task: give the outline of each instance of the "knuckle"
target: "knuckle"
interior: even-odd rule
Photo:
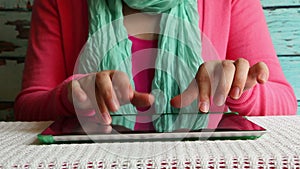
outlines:
[[[124,72],[120,71],[116,71],[113,73],[113,77],[118,78],[123,77],[121,78],[127,77],[127,74]]]
[[[208,62],[204,62],[204,63],[200,65],[199,70],[200,71],[206,71],[208,66],[209,66],[209,63]]]
[[[114,72],[111,76],[112,83],[117,85],[120,84],[118,85],[122,84],[129,83],[129,79],[127,74],[125,72],[119,71],[115,71],[117,72]]]
[[[232,62],[233,61],[225,60],[221,62],[223,63],[222,64],[223,68],[227,69],[228,68],[235,68],[235,67]]]
[[[210,81],[210,77],[205,73],[201,73],[197,76],[196,81],[199,83],[205,83]]]
[[[259,62],[253,66],[256,66],[254,68],[256,72],[256,73],[260,73],[267,72],[269,71],[267,65],[263,62]]]
[[[96,81],[98,81],[102,79],[107,76],[106,72],[99,72],[97,73],[96,74]]]
[[[127,74],[126,73],[121,71],[117,71],[116,73],[121,76],[127,77]]]
[[[197,71],[196,80],[198,83],[201,83],[209,81],[210,77],[209,79],[209,75],[206,68],[207,64],[208,63],[205,63],[201,65],[198,72]]]
[[[266,66],[267,65],[263,62],[259,62],[255,65],[257,65],[257,67],[261,68],[265,68]]]
[[[205,63],[201,64],[198,70],[197,75],[198,76],[199,74],[199,76],[203,74],[208,74],[208,69],[209,65],[206,61]]]
[[[261,61],[256,64],[260,65],[263,65],[265,63]]]
[[[235,63],[237,65],[249,66],[251,64],[248,62],[249,61],[243,58],[240,58],[236,60]]]

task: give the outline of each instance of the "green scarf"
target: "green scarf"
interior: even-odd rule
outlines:
[[[170,100],[175,96],[181,93],[186,89],[193,79],[199,67],[203,61],[201,57],[201,43],[199,25],[199,18],[197,8],[197,0],[123,0],[131,8],[137,9],[150,14],[161,14],[159,38],[158,46],[159,48],[156,61],[156,70],[152,85],[152,93],[155,97],[155,104],[156,113],[167,113],[194,112],[198,110],[196,101],[191,106],[181,109],[176,109],[170,105]],[[131,52],[132,43],[128,38],[128,34],[123,24],[122,0],[93,0],[88,0],[89,12],[89,20],[90,24],[89,31],[89,38],[81,54],[80,63],[78,67],[78,73],[87,73],[105,70],[117,70],[125,72],[128,76],[134,88],[134,84],[132,75]],[[124,114],[133,113],[137,113],[135,107],[129,104],[121,107],[117,113]],[[133,128],[135,119],[126,119],[122,122],[116,122],[113,118],[113,123],[126,123],[128,128]]]

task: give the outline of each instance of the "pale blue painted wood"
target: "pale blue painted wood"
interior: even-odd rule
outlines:
[[[300,56],[296,57],[295,56],[293,57],[279,57],[280,63],[282,67],[284,73],[287,79],[291,84],[294,89],[298,102],[298,115],[300,115]]]
[[[300,115],[300,0],[261,0],[261,2],[265,10],[264,10],[267,22],[277,54],[280,55],[296,55],[298,56],[284,57],[279,57],[280,62],[286,77],[293,87],[298,101],[298,115]]]
[[[264,7],[273,6],[289,6],[296,5],[300,5],[300,0],[261,0],[261,4],[262,3]]]
[[[291,84],[293,87],[296,94],[297,99],[300,100],[300,56],[296,57],[279,57],[279,60],[282,67],[284,73],[287,79]]]
[[[287,8],[287,9],[265,10],[265,14],[267,22],[276,51],[278,55],[300,55],[300,8]]]

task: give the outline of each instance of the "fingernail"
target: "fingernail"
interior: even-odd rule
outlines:
[[[102,113],[102,117],[103,121],[107,124],[110,124],[112,120],[110,114],[108,113]]]
[[[221,94],[222,95],[218,95],[215,99],[215,104],[218,106],[222,106],[225,102],[225,96]]]
[[[238,87],[234,87],[231,93],[231,97],[234,99],[238,99],[240,96],[240,88]]]
[[[209,110],[209,103],[207,102],[200,102],[200,104],[199,108],[201,112],[203,112],[207,113]]]

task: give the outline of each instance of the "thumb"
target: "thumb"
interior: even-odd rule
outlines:
[[[80,83],[76,80],[73,80],[71,86],[72,84],[72,93],[73,99],[74,99],[78,102],[83,102],[87,101],[88,98],[86,94],[81,87]]]
[[[142,93],[135,91],[134,90],[133,96],[131,100],[131,102],[134,106],[139,107],[147,107],[152,105],[154,101],[154,96],[151,94],[146,93]]]

